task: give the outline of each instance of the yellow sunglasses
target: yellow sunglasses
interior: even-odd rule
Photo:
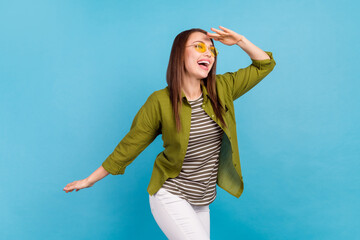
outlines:
[[[194,46],[196,51],[200,52],[198,53],[203,53],[207,51],[208,47],[202,42],[197,42],[199,43],[195,43],[187,46]],[[217,56],[218,55],[218,51],[217,50],[214,46],[210,46],[210,48],[209,49],[213,57]]]

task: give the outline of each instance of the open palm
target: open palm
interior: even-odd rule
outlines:
[[[218,27],[222,29],[223,30],[214,29],[216,28],[211,28],[212,32],[213,31],[217,33],[207,33],[207,36],[226,45],[228,45],[230,46],[235,44],[244,38],[243,37],[243,36],[231,30],[221,26]]]

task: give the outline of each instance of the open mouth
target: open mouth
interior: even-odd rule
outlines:
[[[209,68],[210,63],[211,62],[207,61],[201,60],[203,61],[199,61],[198,63],[201,68],[205,70],[208,70]]]

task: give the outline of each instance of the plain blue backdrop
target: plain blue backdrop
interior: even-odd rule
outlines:
[[[166,239],[150,213],[147,189],[156,155],[163,150],[161,135],[127,168],[125,175],[108,176],[90,188],[66,194],[62,189],[67,183],[85,178],[98,168],[128,131],[136,113],[151,93],[166,86],[166,70],[173,40],[178,33],[189,28],[199,27],[211,32],[210,28],[224,26],[243,35],[261,49],[272,52],[277,64],[272,72],[252,90],[235,101],[240,156],[245,187],[242,197],[236,198],[219,188],[217,198],[211,205],[211,239],[360,239],[360,191],[359,66],[359,4],[355,1],[229,1],[114,1],[1,1],[0,8],[0,239]],[[227,46],[215,41],[219,53],[217,74],[245,68],[252,62],[249,57],[239,46]]]

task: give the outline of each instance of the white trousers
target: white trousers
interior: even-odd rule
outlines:
[[[162,187],[153,196],[149,195],[149,199],[151,211],[155,220],[168,239],[173,240],[185,240],[189,239],[200,240],[210,240],[210,212],[209,205],[203,206],[196,206],[191,204],[185,200],[169,192]]]

